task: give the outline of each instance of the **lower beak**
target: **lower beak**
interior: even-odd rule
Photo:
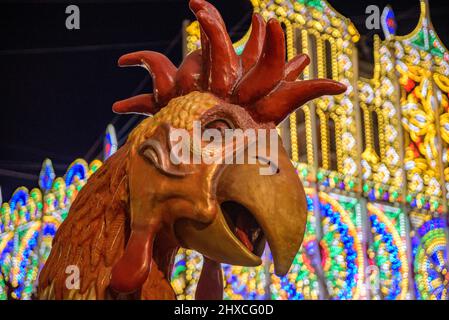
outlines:
[[[228,225],[221,210],[220,209],[218,215],[211,224],[207,225],[188,219],[181,219],[176,222],[175,227],[177,236],[181,241],[182,246],[196,250],[214,261],[235,265],[250,266],[256,266],[261,264],[261,258],[257,256],[247,249],[243,243],[237,238]]]
[[[272,253],[276,275],[286,275],[298,251],[304,235],[307,214],[305,193],[293,166],[284,149],[280,147],[278,158],[278,172],[272,175],[260,175],[261,164],[243,164],[229,165],[218,180],[217,191],[217,199],[219,204],[231,202],[246,209],[263,233],[258,239],[264,243],[266,237]],[[178,220],[175,225],[175,232],[182,246],[196,250],[209,258],[218,262],[236,265],[253,266],[261,264],[261,255],[263,251],[256,248],[261,244],[248,245],[236,232],[234,223],[230,223],[229,215],[235,217],[242,213],[240,209],[236,212],[227,212],[222,204],[213,223],[205,224],[186,219]],[[250,235],[244,239],[252,239]]]

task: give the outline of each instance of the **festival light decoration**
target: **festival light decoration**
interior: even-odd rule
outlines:
[[[439,218],[430,219],[422,224],[412,238],[413,244],[414,265],[415,275],[415,287],[417,298],[421,299],[444,300],[448,300],[448,285],[449,281],[448,264],[446,229],[447,225],[444,219]]]
[[[370,294],[373,299],[383,299],[392,300],[399,299],[403,300],[409,297],[409,270],[406,241],[407,241],[407,235],[405,221],[406,217],[401,209],[378,204],[372,204],[370,202],[367,206],[369,219],[370,220],[372,241],[368,250],[369,264],[376,267],[376,277],[375,281],[378,285],[370,285],[371,290]]]
[[[98,160],[93,161],[88,165],[83,159],[78,159],[71,164],[63,177],[56,178],[51,160],[45,159],[43,163],[39,178],[40,189],[36,188],[29,192],[27,188],[23,187],[16,189],[9,202],[2,203],[0,210],[0,300],[13,299],[27,300],[32,299],[35,292],[39,273],[49,255],[53,238],[59,226],[66,217],[71,204],[89,177],[101,166],[102,162]]]
[[[306,188],[308,212],[307,223],[303,243],[293,263],[288,275],[283,277],[279,277],[274,274],[274,267],[272,263],[270,265],[271,285],[270,286],[271,298],[277,300],[315,300],[320,298],[320,291],[317,270],[320,262],[319,255],[319,249],[317,239],[317,220],[315,214],[315,206],[316,196],[312,188]]]
[[[118,144],[116,134],[114,127],[110,123],[107,127],[105,135],[104,142],[103,151],[104,149],[103,159],[105,160],[107,159],[116,152],[118,148]]]
[[[360,207],[356,199],[352,199],[335,195],[332,196],[320,191],[319,196],[323,234],[320,244],[322,251],[322,268],[324,272],[328,294],[331,299],[360,299],[365,297],[366,293],[363,288],[365,273],[365,256],[363,248],[363,242],[364,238],[361,228],[361,216]]]
[[[195,292],[203,262],[202,256],[198,253],[192,250],[180,249],[175,259],[175,263],[172,275],[171,283],[179,300],[193,300],[195,296]]]
[[[266,273],[265,266],[263,265],[256,267],[243,267],[227,265],[223,265],[224,278],[225,282],[224,291],[224,300],[263,300],[266,296],[266,290],[268,283],[268,277]],[[264,260],[267,260],[266,256]]]
[[[268,281],[264,265],[257,267],[243,267],[227,265],[223,265],[224,290],[223,297],[226,300],[260,300],[266,298],[266,289]],[[176,256],[173,270],[171,283],[179,300],[190,300],[194,299],[194,295],[199,278],[203,262],[202,256],[195,251],[189,250],[181,249]],[[264,260],[269,259],[265,256]]]

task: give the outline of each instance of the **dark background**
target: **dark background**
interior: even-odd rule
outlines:
[[[8,200],[15,188],[22,185],[29,187],[37,186],[37,179],[42,161],[47,157],[51,159],[58,175],[62,175],[69,164],[78,157],[91,160],[101,154],[103,133],[108,123],[115,124],[119,140],[123,142],[131,128],[142,119],[138,116],[114,114],[110,109],[113,102],[139,93],[151,91],[151,82],[145,71],[139,68],[119,69],[116,63],[119,56],[128,52],[146,49],[165,53],[177,66],[182,58],[182,23],[184,19],[194,20],[194,15],[188,10],[188,0],[144,0],[138,1],[57,1],[0,2],[0,183],[4,200]],[[363,59],[370,61],[373,31],[365,28],[365,8],[372,3],[382,8],[388,4],[392,6],[398,22],[398,34],[407,34],[415,27],[419,16],[419,0],[362,1],[330,0],[330,4],[338,11],[353,21],[362,36],[360,44]],[[252,7],[249,0],[210,0],[221,12],[233,39],[237,40],[244,35],[249,26]],[[430,0],[430,12],[435,29],[444,43],[449,47],[449,2]],[[65,26],[65,7],[70,4],[78,5],[81,12],[81,30],[67,30]]]

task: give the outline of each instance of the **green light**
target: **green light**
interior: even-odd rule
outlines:
[[[303,168],[301,171],[303,177],[306,177],[308,173],[308,172],[307,168]]]
[[[351,179],[348,183],[350,189],[353,189],[354,185],[354,183]]]
[[[365,183],[363,186],[363,190],[366,194],[369,190],[369,188],[368,184]]]
[[[409,204],[412,200],[412,196],[411,195],[407,195],[406,198],[406,200]]]
[[[436,210],[439,206],[439,202],[437,201],[433,201],[433,206]]]

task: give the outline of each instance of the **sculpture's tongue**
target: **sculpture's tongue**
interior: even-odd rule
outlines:
[[[114,266],[112,270],[112,274],[110,283],[110,287],[114,290],[120,293],[131,293],[136,291],[142,287],[148,276],[151,267],[152,249],[155,234],[146,230],[133,230],[131,234],[124,253],[118,262]]]
[[[244,216],[240,215],[237,218],[235,229],[235,233],[236,235],[239,239],[249,250],[249,251],[253,252],[254,247],[250,239],[249,238],[249,229],[250,227],[247,220],[246,220]]]
[[[195,295],[196,300],[223,300],[223,278],[222,273],[221,264],[217,262],[204,257],[203,267],[202,268],[200,278],[197,287]]]

